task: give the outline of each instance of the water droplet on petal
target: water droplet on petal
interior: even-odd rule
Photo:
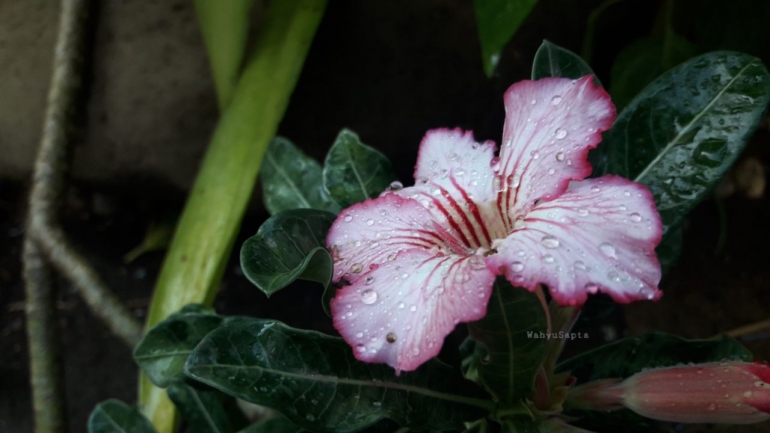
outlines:
[[[465,174],[465,170],[462,168],[457,168],[454,170],[454,174],[457,176],[462,176]]]
[[[516,261],[511,264],[511,269],[513,272],[517,272],[517,273],[522,271],[524,267],[524,265],[523,263],[519,261]]]
[[[620,277],[618,273],[614,271],[610,271],[607,276],[608,276],[609,279],[613,281],[618,282],[620,281]]]
[[[356,351],[361,352],[365,352],[366,348],[363,344],[357,344],[356,347]]]
[[[559,247],[560,244],[557,238],[551,235],[546,235],[541,239],[541,243],[544,247],[553,249]]]
[[[374,225],[374,221],[373,219],[369,219],[366,221],[366,225],[369,226],[370,226]]]
[[[543,260],[547,263],[553,263],[555,260],[553,256],[549,254],[547,254],[543,256]]]
[[[362,338],[363,336],[363,332],[358,332],[355,334],[357,338]]]
[[[365,289],[361,294],[361,299],[364,304],[370,305],[376,302],[377,300],[378,295],[377,294],[374,290],[370,289]]]
[[[586,270],[586,266],[584,262],[582,261],[576,261],[574,264],[574,268],[577,270],[584,271]]]
[[[616,251],[615,249],[611,244],[607,243],[603,243],[599,245],[599,250],[606,256],[615,259],[617,259]]]
[[[579,208],[577,211],[579,215],[584,217],[588,215],[589,213],[587,209],[583,208]]]
[[[500,168],[500,158],[498,157],[493,157],[490,161],[490,169],[491,167],[493,171],[498,171]]]
[[[441,194],[441,190],[439,188],[435,187],[433,188],[431,188],[430,192],[432,196],[437,196]]]
[[[367,276],[364,281],[365,284],[368,285],[372,284],[374,281],[374,277],[370,276]]]
[[[347,222],[348,222],[352,221],[353,217],[350,215],[348,215],[344,217],[344,221]]]
[[[567,132],[565,129],[561,128],[557,128],[555,132],[555,137],[560,140],[565,138],[567,136]]]
[[[392,344],[392,343],[396,342],[397,338],[395,334],[391,332],[387,334],[386,339],[387,342]]]
[[[555,170],[554,168],[550,168],[548,171],[548,174],[551,175],[555,174]]]
[[[596,284],[591,283],[587,283],[584,288],[588,293],[595,294],[598,292],[599,288]]]
[[[530,156],[531,155],[533,159],[538,159],[540,155],[538,151],[534,151],[530,152]]]
[[[411,305],[409,309],[412,312],[416,312],[417,308],[416,305]]]
[[[564,161],[565,157],[565,156],[564,152],[558,152],[555,156],[556,160],[560,162]]]
[[[562,100],[562,97],[559,95],[554,95],[551,100],[551,104],[555,106],[559,104]]]
[[[403,309],[405,307],[405,303],[403,302],[399,302],[397,305],[397,306],[399,309]]]
[[[363,265],[360,263],[356,263],[351,266],[350,271],[352,273],[358,273],[362,272],[363,268]]]
[[[399,181],[395,181],[391,183],[388,188],[389,191],[397,191],[403,189],[403,184]]]
[[[630,216],[631,221],[635,222],[639,222],[643,219],[642,218],[640,214],[635,212],[634,214],[633,212]]]
[[[514,229],[522,229],[526,227],[525,220],[524,222],[524,217],[517,217],[514,223]]]

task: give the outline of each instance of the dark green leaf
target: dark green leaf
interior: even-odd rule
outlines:
[[[669,36],[663,35],[639,40],[626,47],[617,57],[611,71],[610,81],[611,85],[610,92],[612,99],[618,110],[624,107],[647,85],[664,72],[698,54],[697,47],[672,32]]]
[[[499,61],[500,56],[503,49],[516,32],[537,2],[537,0],[474,0],[475,11],[485,73],[488,77],[492,75]]]
[[[195,387],[185,381],[181,380],[173,382],[167,389],[168,396],[179,411],[183,420],[189,424],[189,433],[231,433],[235,431],[229,418],[226,406],[225,396],[220,392],[210,388],[206,389]]]
[[[666,424],[643,417],[627,409],[608,412],[584,411],[568,411],[566,415],[576,417],[575,425],[587,430],[578,430],[581,432],[605,432],[642,433],[676,433],[671,424]]]
[[[186,373],[191,377],[238,398],[277,409],[293,423],[313,431],[344,432],[355,431],[374,424],[381,419],[390,418],[402,426],[417,430],[430,429],[438,430],[461,427],[463,422],[480,418],[494,407],[491,401],[477,398],[479,391],[472,383],[453,375],[453,370],[438,362],[429,362],[415,372],[396,374],[389,366],[359,362],[354,358],[352,348],[341,339],[310,331],[292,329],[279,322],[253,319],[245,322],[239,322],[212,332],[197,348],[186,364]]]
[[[325,247],[326,235],[335,218],[333,214],[324,211],[312,209],[296,209],[282,212],[271,217],[260,227],[257,234],[246,240],[242,246],[240,256],[242,270],[247,278],[268,296],[285,287],[298,278],[321,283],[325,288],[330,284],[332,269],[332,259]]]
[[[269,212],[274,215],[282,211],[300,208],[310,208],[324,210],[334,213],[340,212],[339,206],[333,202],[324,188],[322,170],[319,163],[306,155],[291,142],[283,137],[276,137],[270,142],[262,164],[261,171],[264,200],[265,205]]]
[[[151,424],[137,409],[133,408],[118,400],[108,400],[97,405],[90,415],[87,426],[88,433],[155,433],[156,431]]]
[[[677,261],[681,253],[683,245],[683,228],[680,226],[670,231],[663,239],[656,249],[656,253],[662,269],[665,274]]]
[[[558,364],[557,371],[570,371],[581,383],[606,378],[626,378],[646,368],[673,366],[677,364],[714,362],[723,360],[748,361],[753,360],[753,355],[735,339],[725,336],[718,339],[704,340],[687,340],[680,337],[662,333],[650,333],[635,337],[625,338],[584,353]]]
[[[307,432],[308,430],[297,426],[284,418],[274,418],[253,424],[240,432],[238,433],[298,433]]]
[[[215,315],[213,310],[197,305],[188,305],[151,329],[134,350],[133,355],[134,359],[152,382],[157,386],[165,388],[172,380],[184,378],[183,368],[187,358],[197,344],[210,332],[222,324],[224,318]]]
[[[576,79],[580,78],[586,75],[595,75],[591,68],[577,55],[548,41],[544,41],[536,53],[533,61],[532,72],[532,79],[536,80],[549,77],[558,77]],[[598,78],[594,77],[597,83]]]
[[[755,58],[740,53],[714,52],[693,59],[671,70],[646,87],[622,112],[594,155],[596,173],[614,173],[647,185],[652,191],[664,225],[664,233],[677,226],[685,216],[717,183],[740,154],[758,125],[770,97],[770,82],[766,68]]]
[[[362,143],[356,134],[348,130],[341,131],[326,158],[323,173],[324,186],[331,195],[332,199],[344,208],[381,194],[396,178],[390,162],[384,155],[372,148]]]
[[[544,308],[536,295],[525,290],[511,286],[504,278],[498,278],[487,306],[487,315],[481,320],[468,324],[470,336],[477,344],[473,355],[463,363],[468,366],[466,376],[479,382],[501,403],[516,403],[531,396],[536,374],[546,357],[548,348],[546,337],[547,325]]]

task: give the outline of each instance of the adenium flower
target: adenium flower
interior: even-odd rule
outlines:
[[[619,302],[660,297],[657,287],[661,273],[654,251],[661,238],[662,227],[651,194],[644,186],[616,176],[585,179],[593,170],[587,160],[588,151],[601,141],[601,133],[611,127],[616,115],[608,94],[588,76],[578,80],[553,78],[515,83],[505,94],[506,118],[499,157],[494,142],[476,143],[471,132],[442,129],[428,131],[420,146],[414,186],[392,191],[342,210],[329,232],[327,242],[335,261],[333,281],[343,284],[330,303],[335,326],[361,361],[386,363],[399,370],[412,370],[439,353],[444,338],[458,323],[474,321],[484,317],[495,277],[503,274],[513,285],[533,291],[539,282],[547,285],[553,298],[562,304],[581,305],[589,293],[604,292]]]
[[[731,362],[721,362],[662,368],[649,370],[638,373],[621,382],[606,380],[586,384],[573,390],[569,398],[575,407],[598,410],[611,410],[626,407],[643,416],[663,421],[686,423],[711,423],[750,424],[770,419],[770,365],[763,363]]]

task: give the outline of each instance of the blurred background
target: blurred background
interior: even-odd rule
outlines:
[[[544,39],[583,55],[617,100],[645,79],[620,77],[612,70],[616,62],[634,60],[625,67],[660,75],[655,57],[635,56],[629,47],[662,33],[663,0],[540,0],[503,52],[496,71],[490,79],[484,74],[473,3],[461,0],[330,0],[279,132],[311,155],[321,160],[341,128],[352,128],[364,142],[387,154],[404,184],[411,184],[418,144],[427,129],[457,126],[474,131],[477,139],[499,141],[504,117],[502,94],[511,83],[529,78],[532,57]],[[206,53],[191,0],[112,0],[92,2],[93,32],[89,35],[86,86],[76,127],[71,181],[62,216],[65,229],[79,250],[88,257],[111,288],[143,320],[164,252],[148,252],[127,263],[125,255],[141,243],[149,226],[173,227],[218,118],[217,102]],[[770,153],[770,131],[766,120],[714,199],[704,201],[685,224],[682,258],[664,277],[662,301],[611,308],[599,298],[581,326],[587,329],[601,321],[587,344],[593,345],[650,330],[673,332],[688,338],[703,338],[770,318],[770,201],[764,188]],[[0,0],[0,432],[28,432],[32,430],[20,256],[29,179],[39,142],[57,27],[59,2],[48,0]],[[136,398],[136,368],[127,349],[93,315],[62,279],[59,300],[72,431],[83,431],[87,416],[96,403],[112,396],[132,403]],[[770,62],[770,2],[759,0],[674,0],[672,26],[686,43],[683,57],[717,49],[741,50]],[[221,312],[278,318],[294,326],[332,332],[331,322],[319,308],[321,287],[301,285],[278,293],[269,301],[242,277],[236,258],[232,258],[214,306]],[[257,189],[235,246],[254,233],[267,216]],[[740,336],[758,359],[770,360],[770,329]],[[251,14],[257,30],[267,2],[258,0]]]

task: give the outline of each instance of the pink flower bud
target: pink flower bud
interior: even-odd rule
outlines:
[[[643,416],[657,420],[686,423],[752,424],[770,419],[770,365],[765,363],[721,362],[653,369],[638,373],[615,385],[608,383],[586,384],[575,397],[576,406],[598,409],[613,409],[618,403]]]

